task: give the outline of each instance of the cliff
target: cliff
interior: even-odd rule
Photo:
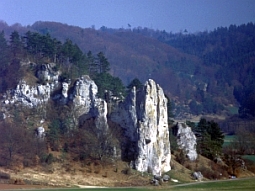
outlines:
[[[134,147],[129,147],[128,151],[129,155],[126,157],[131,157],[134,166],[138,171],[145,172],[151,172],[156,175],[159,175],[163,172],[169,171],[171,169],[170,164],[171,155],[170,148],[167,113],[167,101],[164,95],[162,88],[152,80],[150,79],[145,84],[141,90],[138,90],[134,87],[124,102],[119,104],[117,110],[112,112],[111,117],[112,120],[120,124],[125,130],[126,135]]]
[[[82,76],[73,83],[69,80],[62,82],[56,80],[59,73],[52,70],[53,64],[44,64],[37,73],[38,78],[42,81],[46,81],[45,85],[39,84],[32,86],[28,85],[23,79],[5,98],[4,104],[13,104],[15,103],[24,105],[28,107],[40,107],[50,99],[54,99],[57,104],[68,104],[72,103],[73,117],[77,128],[79,124],[83,124],[88,119],[93,118],[96,126],[98,135],[108,133],[108,124],[107,115],[109,119],[118,124],[124,129],[126,139],[122,143],[126,149],[122,149],[122,155],[126,160],[130,161],[132,167],[142,172],[149,172],[158,175],[171,169],[170,164],[171,157],[168,126],[167,105],[167,100],[164,95],[163,89],[151,79],[147,81],[143,87],[139,90],[134,87],[124,101],[110,97],[110,102],[97,97],[98,89],[94,81],[88,76]],[[58,88],[62,88],[56,93],[52,93]],[[109,107],[111,112],[107,112]]]

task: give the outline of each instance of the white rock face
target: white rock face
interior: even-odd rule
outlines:
[[[139,154],[137,159],[135,163],[136,165],[136,169],[140,171],[146,171],[150,168],[153,174],[161,175],[162,171],[163,172],[169,171],[171,169],[170,164],[171,155],[170,150],[169,133],[168,128],[167,104],[167,100],[164,95],[162,88],[158,85],[152,80],[148,80],[145,84],[145,86],[138,98],[138,107],[140,111],[138,113],[138,129],[139,133],[138,146]]]
[[[97,98],[96,94],[97,96],[98,89],[94,81],[89,78],[89,76],[82,76],[81,78],[77,80],[75,84],[74,91],[70,96],[70,99],[72,99],[80,117],[79,119],[80,121],[84,121],[88,119],[89,118],[94,117],[95,119],[95,124],[99,131],[100,132],[104,132],[108,130],[107,115],[107,104],[103,99]]]
[[[107,103],[103,100],[97,97],[98,88],[94,82],[88,76],[84,76],[77,80],[74,87],[74,91],[67,95],[70,88],[70,82],[63,82],[61,94],[55,96],[54,99],[59,101],[64,104],[71,100],[74,104],[74,109],[77,113],[77,125],[79,120],[86,120],[91,117],[95,118],[95,122],[96,126],[100,132],[106,131],[108,129],[107,118]],[[47,83],[46,85],[30,86],[24,81],[20,81],[20,82],[15,89],[11,91],[3,102],[7,105],[19,102],[24,105],[30,107],[37,107],[46,102],[51,98],[51,94],[58,85],[55,81],[52,83]],[[42,75],[46,78],[47,69]],[[48,79],[52,79],[49,76]]]
[[[65,82],[63,82],[62,85],[62,94],[64,98],[68,98],[68,92],[69,84]]]
[[[184,123],[178,123],[177,126],[178,130],[177,131],[177,143],[180,149],[184,150],[187,154],[187,157],[192,161],[197,159],[197,155],[196,146],[197,142],[196,141],[196,137],[194,133],[192,132],[191,128]]]
[[[55,64],[54,63],[50,63],[48,64],[43,64],[40,69],[39,71],[38,69],[37,75],[39,79],[44,81],[47,82],[46,85],[40,85],[32,86],[28,85],[26,81],[22,80],[20,81],[15,89],[11,91],[4,102],[7,104],[11,103],[12,104],[16,102],[19,102],[24,105],[29,107],[33,107],[41,105],[41,104],[46,102],[50,99],[50,95],[53,90],[58,86],[58,79],[60,72],[52,70],[55,66]]]
[[[91,77],[87,76],[83,76],[75,82],[74,91],[71,95],[70,99],[72,99],[73,100],[75,105],[78,106],[82,105],[88,109],[89,111],[89,109],[96,99],[96,95],[98,91],[98,89],[94,81],[89,78]]]
[[[56,64],[54,63],[48,63],[46,64],[42,64],[40,68],[41,69],[37,71],[37,76],[40,80],[47,81],[58,81],[58,76],[59,78],[60,72],[58,71],[54,71],[54,69],[56,66]]]
[[[38,138],[43,139],[45,136],[45,128],[44,130],[43,126],[41,126],[36,129],[37,135]]]
[[[9,93],[10,96],[3,102],[6,104],[19,102],[24,105],[30,107],[34,107],[39,105],[49,100],[50,98],[50,94],[53,88],[51,85],[47,84],[46,85],[30,86],[24,81],[20,81],[16,88]]]
[[[151,172],[155,175],[161,175],[162,172],[166,172],[171,170],[170,163],[171,156],[170,147],[168,126],[167,117],[167,100],[164,95],[163,89],[152,80],[148,80],[145,84],[142,90],[136,92],[135,87],[127,98],[124,103],[120,104],[119,110],[115,112],[111,115],[111,119],[116,122],[120,124],[126,131],[126,135],[130,140],[132,142],[137,143],[132,150],[137,153],[134,154],[134,161],[135,167],[138,171],[145,172]]]

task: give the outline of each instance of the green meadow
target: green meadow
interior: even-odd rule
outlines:
[[[220,181],[199,182],[169,186],[159,187],[138,188],[68,188],[46,189],[44,190],[51,191],[105,191],[109,190],[118,191],[143,191],[154,190],[169,191],[167,190],[176,191],[198,191],[196,190],[203,191],[217,191],[221,190],[228,191],[241,191],[239,190],[246,191],[254,191],[255,189],[255,178],[246,178],[244,179],[224,180],[223,181],[219,180]],[[32,191],[41,191],[45,189],[39,189],[37,190],[29,190]]]

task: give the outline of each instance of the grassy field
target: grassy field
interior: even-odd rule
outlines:
[[[242,158],[250,160],[254,162],[255,164],[255,155],[243,155]]]
[[[235,107],[231,106],[233,107],[228,107],[229,112],[233,115],[238,114],[238,112],[239,108],[237,107]]]
[[[255,189],[255,178],[249,178],[245,179],[239,179],[231,180],[217,181],[207,182],[195,183],[185,184],[173,186],[161,187],[139,188],[80,188],[50,189],[45,189],[48,191],[105,191],[109,190],[118,191],[143,191],[154,190],[169,191],[167,190],[176,191],[198,191],[196,190],[203,191],[217,191],[221,190],[230,191],[240,191],[238,190],[247,191],[254,191]],[[37,190],[29,190],[32,191],[41,191],[44,189],[39,189]]]
[[[198,191],[196,190],[203,191],[217,191],[221,190],[228,191],[241,191],[239,190],[246,191],[254,191],[255,189],[255,178],[251,178],[247,179],[236,179],[234,180],[209,182],[196,184],[190,184],[190,185],[174,187],[170,189],[166,189],[164,190],[183,191]]]
[[[233,143],[234,138],[235,140],[235,135],[225,135],[223,147],[226,146],[228,146],[232,141]]]

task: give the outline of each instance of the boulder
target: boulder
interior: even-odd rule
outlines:
[[[201,172],[199,170],[198,172],[194,172],[192,173],[192,177],[197,180],[200,181],[203,179],[203,176]]]
[[[165,180],[165,182],[170,180],[170,176],[166,174],[165,175],[164,174],[162,178],[164,182]]]
[[[189,159],[189,160],[193,161],[197,159],[197,155],[196,146],[197,142],[196,141],[196,137],[194,133],[192,131],[190,127],[185,124],[187,123],[178,123],[177,126],[177,143],[179,148],[185,151],[186,154]]]
[[[41,126],[36,129],[36,133],[38,138],[43,139],[45,136],[45,129]]]

